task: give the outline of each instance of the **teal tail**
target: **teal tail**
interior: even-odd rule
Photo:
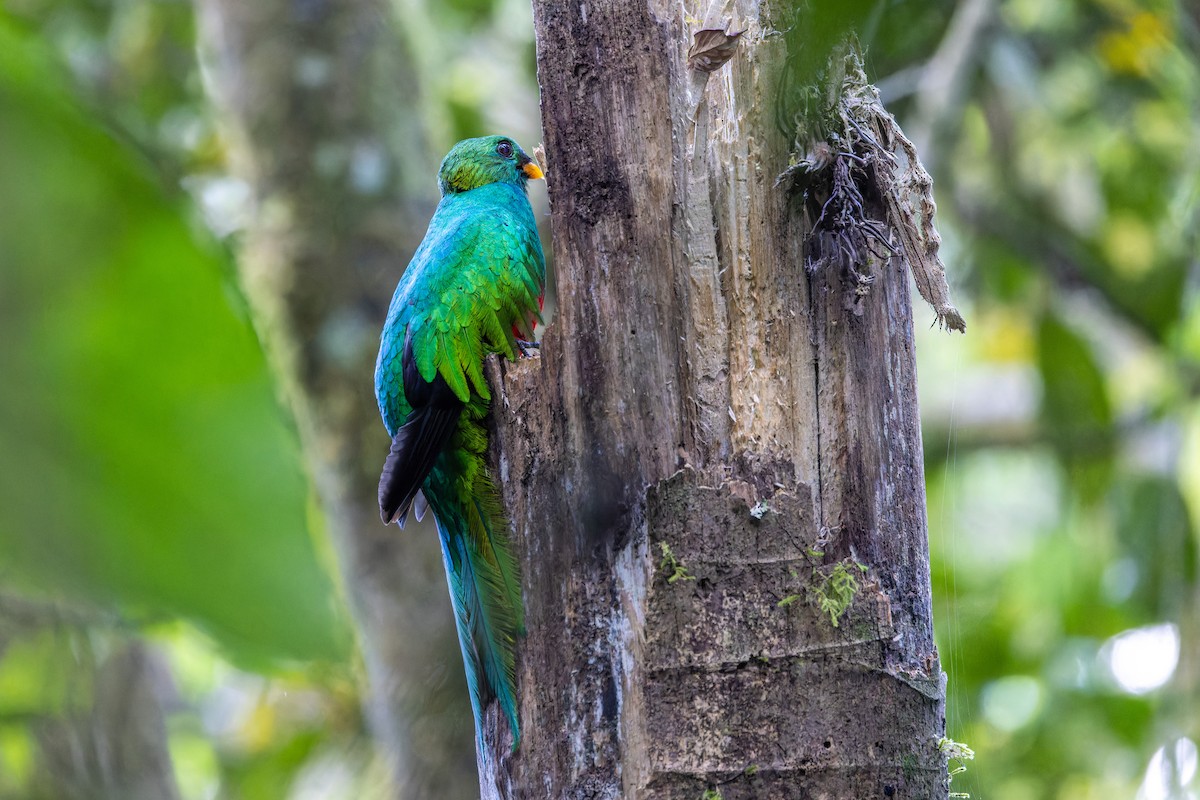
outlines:
[[[482,737],[482,710],[494,699],[506,717],[513,735],[513,751],[520,742],[515,676],[515,638],[525,633],[518,567],[508,544],[507,527],[495,490],[485,473],[479,471],[470,497],[450,499],[443,490],[447,485],[432,476],[425,488],[436,520],[478,736]]]

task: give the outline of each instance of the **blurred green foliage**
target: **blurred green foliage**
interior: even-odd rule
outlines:
[[[1195,797],[1200,698],[1200,591],[1197,587],[1197,522],[1200,510],[1200,305],[1197,294],[1200,181],[1200,26],[1193,10],[1171,0],[873,0],[800,4],[807,21],[788,35],[828,41],[853,28],[868,49],[868,69],[933,172],[949,274],[971,328],[961,340],[926,329],[916,302],[937,633],[949,684],[948,735],[977,751],[953,789],[991,800]],[[372,797],[386,782],[366,736],[339,603],[313,539],[295,438],[275,401],[224,250],[205,233],[181,185],[201,187],[220,172],[223,155],[195,64],[191,6],[152,0],[12,0],[0,15],[0,777],[0,797],[48,797],[46,720],[90,708],[92,679],[128,641],[150,636],[172,681],[166,697],[168,744],[181,794],[187,798]],[[412,54],[422,95],[418,107],[434,152],[484,129],[504,129],[532,147],[538,137],[530,11],[522,0],[395,1],[400,46]],[[971,7],[984,11],[975,27],[958,25]]]
[[[330,575],[309,532],[308,492],[294,433],[276,401],[253,330],[230,283],[228,257],[192,220],[185,197],[155,167],[153,159],[83,100],[43,37],[0,13],[0,439],[0,742],[0,795],[63,798],[67,786],[53,781],[54,720],[78,720],[66,735],[88,743],[99,722],[82,722],[97,699],[91,681],[120,643],[135,635],[134,622],[154,627],[164,643],[210,635],[225,657],[241,665],[276,672],[289,664],[345,664],[350,647],[347,626]],[[186,632],[161,628],[173,614],[191,622]]]
[[[2,245],[0,336],[5,378],[0,387],[0,447],[7,464],[0,487],[0,547],[11,581],[122,603],[128,608],[179,613],[207,627],[242,657],[337,658],[344,654],[344,630],[334,604],[331,581],[319,566],[307,531],[304,484],[295,441],[275,400],[253,332],[221,275],[224,256],[190,229],[179,198],[166,193],[143,162],[79,110],[37,41],[7,26],[0,28],[0,142],[0,241]]]
[[[1200,410],[1195,399],[1200,352],[1196,345],[1200,155],[1200,75],[1195,58],[1200,29],[1185,7],[1169,2],[999,2],[959,66],[959,95],[942,110],[927,144],[953,278],[971,302],[969,336],[953,343],[918,328],[937,628],[944,665],[950,675],[949,736],[974,746],[977,756],[953,787],[983,798],[1181,798],[1197,796],[1195,742],[1200,741],[1200,632],[1196,521],[1200,512]],[[936,106],[898,81],[891,106],[908,127]]]

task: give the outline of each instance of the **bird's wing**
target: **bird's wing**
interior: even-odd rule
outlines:
[[[538,299],[544,285],[545,263],[531,215],[515,214],[502,208],[490,207],[483,213],[472,214],[458,223],[455,236],[446,237],[428,253],[438,261],[428,288],[434,296],[412,331],[419,375],[430,382],[438,375],[461,401],[466,402],[472,391],[484,400],[490,400],[490,392],[483,376],[483,359],[494,351],[515,358],[514,323],[524,326],[539,314]]]
[[[455,395],[439,374],[431,381],[425,381],[417,372],[412,337],[407,335],[402,356],[404,390],[411,410],[393,437],[391,447],[380,477],[378,492],[381,517],[386,525],[396,521],[403,528],[410,507],[439,456],[453,434],[464,405]],[[423,514],[423,509],[418,509],[418,520]]]

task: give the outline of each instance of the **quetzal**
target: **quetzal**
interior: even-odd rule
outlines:
[[[512,359],[527,345],[540,314],[545,278],[545,262],[527,192],[527,180],[544,177],[540,168],[510,137],[492,136],[459,141],[444,158],[437,175],[442,197],[426,233],[395,290],[382,334],[374,384],[381,414],[392,441],[378,486],[382,521],[403,526],[410,511],[420,520],[429,508],[436,521],[478,734],[483,708],[494,698],[509,721],[516,749],[520,734],[516,708],[514,646],[524,624],[519,571],[508,544],[508,524],[485,460],[490,392],[483,375],[483,359],[496,352]]]

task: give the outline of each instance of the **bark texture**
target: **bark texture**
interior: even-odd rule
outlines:
[[[358,627],[370,685],[366,709],[374,733],[393,761],[397,797],[462,798],[475,796],[470,718],[435,533],[430,530],[384,528],[375,505],[377,477],[388,447],[373,397],[371,380],[380,329],[397,275],[422,234],[434,198],[406,204],[406,191],[419,174],[430,193],[435,187],[414,109],[415,88],[386,5],[374,0],[254,0],[201,0],[197,7],[209,86],[230,138],[232,172],[250,184],[254,216],[244,234],[239,262],[244,289],[297,423]]]
[[[180,797],[168,748],[164,709],[175,696],[169,672],[162,658],[141,642],[118,641],[113,652],[100,663],[63,665],[63,669],[72,670],[73,688],[83,694],[84,686],[93,694],[92,708],[42,720],[36,725],[38,771],[34,781],[39,796],[75,800],[176,800]]]
[[[534,0],[559,312],[544,338],[541,360],[492,368],[503,399],[496,414],[497,463],[524,570],[528,635],[519,645],[520,710],[525,738],[515,755],[493,708],[480,761],[484,797],[627,798],[945,798],[945,762],[936,746],[944,728],[942,675],[933,639],[909,283],[903,256],[806,274],[803,241],[813,221],[777,177],[788,168],[792,142],[775,125],[775,89],[786,59],[785,44],[758,2],[724,4],[729,18],[705,18],[705,6],[644,1],[565,4]],[[710,74],[687,69],[687,52],[695,30],[726,26],[746,30],[730,63]],[[870,201],[876,219],[886,219],[881,193]]]

